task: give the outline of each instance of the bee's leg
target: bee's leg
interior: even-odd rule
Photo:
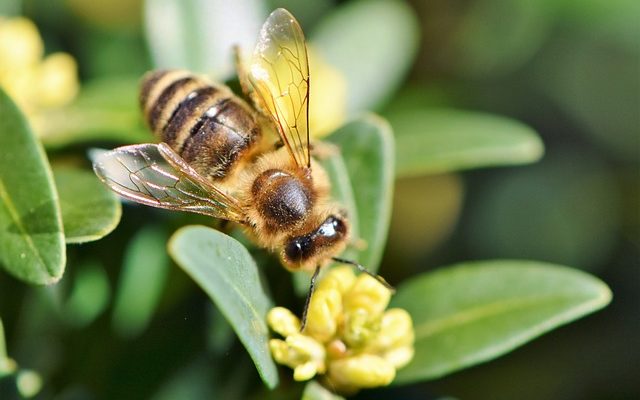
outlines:
[[[321,160],[329,158],[335,155],[340,154],[340,149],[337,145],[326,142],[317,141],[310,143],[310,147],[311,155],[315,158]]]
[[[306,326],[308,309],[309,307],[311,298],[315,290],[316,280],[319,274],[320,270],[320,266],[318,265],[315,270],[311,278],[310,283],[309,291],[306,299],[302,316],[301,322],[301,326],[300,331],[302,332]]]

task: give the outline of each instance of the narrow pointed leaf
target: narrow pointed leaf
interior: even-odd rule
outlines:
[[[177,231],[169,241],[169,252],[178,265],[207,293],[232,326],[254,362],[262,379],[268,387],[273,388],[278,384],[277,369],[268,349],[269,332],[266,323],[266,314],[272,305],[261,284],[256,264],[244,246],[232,238],[220,232],[204,226],[187,226]]]
[[[50,284],[59,280],[64,271],[66,254],[60,209],[51,171],[45,154],[41,146],[34,136],[24,117],[5,93],[0,91],[0,265],[16,277],[32,284]]]
[[[533,129],[517,121],[504,117],[476,112],[448,109],[433,109],[429,110],[407,110],[393,112],[387,116],[396,133],[397,176],[404,177],[447,172],[468,169],[496,166],[525,164],[537,161],[542,157],[544,150],[543,144]]]
[[[64,168],[55,168],[54,173],[55,180],[59,195],[66,242],[71,243],[82,243],[97,240],[109,234],[117,225],[121,216],[121,203],[117,196],[103,185],[92,172],[78,169]]]
[[[436,378],[473,365],[498,357],[551,330],[606,306],[611,298],[611,292],[605,284],[596,278],[578,270],[540,262],[503,260],[467,263],[454,266],[413,278],[399,287],[390,307],[402,307],[412,315],[415,331],[415,356],[411,363],[399,371],[394,383],[406,383]]]
[[[366,248],[358,253],[357,261],[373,272],[377,271],[386,240],[390,217],[392,201],[394,170],[394,144],[392,131],[388,123],[383,119],[375,115],[369,114],[346,124],[330,136],[328,140],[340,147],[351,182],[358,215],[357,220],[359,237],[353,236],[354,240],[361,239],[365,241]]]

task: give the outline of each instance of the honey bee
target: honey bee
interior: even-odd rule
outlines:
[[[313,272],[308,300],[320,268],[333,261],[348,262],[364,270],[361,265],[337,257],[346,247],[350,239],[350,226],[345,209],[330,200],[330,185],[326,172],[311,156],[308,118],[310,85],[307,52],[303,31],[294,17],[285,9],[278,9],[271,13],[262,28],[247,72],[238,67],[239,80],[244,93],[254,103],[252,107],[226,87],[184,71],[157,71],[146,74],[141,85],[140,103],[146,122],[161,142],[157,144],[142,144],[121,147],[102,154],[94,162],[95,173],[109,187],[123,197],[136,202],[156,207],[198,213],[238,223],[257,245],[278,254],[284,266],[291,271],[303,270]],[[277,132],[282,146],[278,148],[268,141],[272,131]]]

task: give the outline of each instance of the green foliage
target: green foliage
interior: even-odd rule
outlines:
[[[518,116],[542,128],[553,154],[538,168],[499,171],[489,179],[472,175],[473,196],[458,230],[463,246],[453,240],[444,257],[531,257],[586,268],[604,268],[618,235],[635,240],[637,203],[626,199],[631,219],[617,213],[618,175],[597,156],[573,157],[579,146],[562,147],[574,121],[590,135],[586,147],[605,146],[616,158],[635,167],[637,151],[637,101],[635,13],[637,2],[621,0],[603,6],[599,0],[554,2],[478,0],[458,5],[410,5],[396,0],[318,1],[312,5],[297,1],[146,0],[144,12],[146,26],[127,32],[90,31],[91,41],[74,42],[87,32],[73,27],[59,37],[50,34],[69,20],[61,3],[51,15],[38,14],[40,0],[34,4],[36,22],[41,23],[47,52],[75,42],[81,75],[99,78],[82,84],[80,96],[70,105],[28,115],[56,165],[67,165],[86,155],[87,146],[155,142],[141,118],[138,102],[139,70],[147,64],[147,55],[127,54],[146,40],[157,68],[178,67],[209,74],[220,81],[233,77],[231,46],[239,43],[247,55],[271,6],[290,5],[303,24],[311,48],[329,65],[342,72],[346,81],[348,122],[313,148],[330,177],[333,200],[348,210],[353,242],[342,256],[378,271],[388,233],[395,180],[495,166],[516,166],[540,160],[545,148],[534,129],[507,117],[453,108],[470,107]],[[178,272],[167,286],[170,262],[166,249],[169,227],[205,222],[204,217],[131,207],[128,219],[111,240],[72,248],[69,280],[38,291],[0,279],[0,313],[18,313],[5,319],[18,346],[10,354],[43,372],[46,395],[74,397],[75,384],[92,394],[101,392],[104,371],[126,374],[143,365],[145,375],[164,379],[124,387],[134,397],[169,398],[256,397],[248,358],[237,357],[236,333],[269,390],[279,385],[278,371],[269,352],[265,313],[275,304],[300,310],[302,301],[293,295],[288,273],[275,266],[275,257],[255,248],[245,236],[242,244],[220,232],[194,224],[178,230],[169,241],[169,255],[212,299],[193,320],[202,325],[201,334],[174,330],[147,329],[162,302],[162,318],[183,320],[182,307],[192,299],[186,277]],[[392,305],[410,311],[416,330],[415,359],[397,373],[396,385],[434,379],[498,357],[553,329],[606,306],[612,295],[607,286],[592,276],[565,267],[533,261],[494,261],[470,262],[411,277],[412,273],[424,270],[429,234],[443,241],[457,221],[462,195],[460,175],[448,174],[456,194],[439,196],[454,209],[445,230],[423,222],[427,213],[421,193],[433,189],[418,178],[403,182],[416,186],[401,204],[413,225],[400,238],[405,247],[385,255],[393,282],[399,281]],[[16,277],[34,285],[58,282],[66,266],[65,244],[98,240],[112,231],[120,219],[121,202],[87,170],[59,167],[52,172],[39,143],[18,109],[0,92],[0,264]],[[8,356],[0,320],[0,396],[36,394],[41,386],[41,376],[19,368]],[[119,338],[110,342],[117,357],[105,357],[94,348],[64,349],[113,336],[100,319],[113,300],[111,326]],[[343,399],[313,380],[305,385],[302,399]],[[54,369],[72,364],[79,353],[85,360],[104,360],[105,364],[82,373]],[[298,396],[302,387],[291,385],[288,378],[269,398]],[[307,294],[309,275],[294,274],[294,293]],[[390,124],[378,116],[357,114],[387,104]],[[142,353],[157,356],[158,364],[144,365],[134,357]],[[9,1],[1,10],[18,14],[21,1]],[[394,95],[410,69],[404,100]],[[628,174],[629,190],[637,201],[636,174]],[[636,253],[625,249],[617,263],[624,263]],[[599,40],[576,40],[581,29]],[[547,47],[551,32],[566,36]],[[542,93],[546,106],[531,107]],[[111,297],[111,279],[118,280],[117,292]],[[533,72],[535,83],[519,80]],[[568,26],[553,26],[559,20],[569,21]],[[115,71],[126,73],[121,77],[107,76]],[[519,68],[538,57],[527,69]],[[3,382],[13,385],[6,393]]]
[[[553,152],[540,163],[517,173],[513,172],[505,174],[498,179],[488,183],[478,195],[480,201],[477,207],[469,213],[470,231],[483,230],[494,221],[501,221],[481,236],[469,241],[469,247],[474,257],[481,258],[492,257],[509,258],[518,257],[530,259],[550,260],[567,265],[575,265],[591,271],[601,265],[618,241],[617,227],[621,217],[616,206],[620,200],[616,196],[612,171],[596,155],[584,153],[561,157]]]
[[[412,315],[415,331],[415,357],[409,365],[398,371],[395,383],[400,384],[439,377],[469,366],[495,358],[554,328],[567,323],[606,306],[612,297],[608,287],[598,279],[579,271],[555,265],[530,261],[515,261],[503,260],[461,264],[413,278],[402,284],[392,299],[391,306],[404,308]]]
[[[74,278],[73,287],[68,298],[61,309],[62,315],[67,323],[75,327],[81,328],[87,326],[103,313],[108,306],[110,299],[110,288],[108,278],[104,269],[99,262],[91,262],[80,266]]]
[[[0,318],[0,379],[9,374],[13,372],[15,368],[15,366],[13,362],[8,356],[6,348],[5,336],[4,327]]]
[[[153,137],[143,123],[137,102],[139,82],[140,77],[120,77],[116,78],[105,78],[83,84],[81,91],[77,99],[71,104],[61,108],[48,110],[39,115],[36,121],[40,121],[38,132],[46,148],[57,148],[76,143],[84,143],[96,140],[107,140],[116,142],[133,143],[148,142],[153,141]]]
[[[33,284],[50,284],[59,280],[64,271],[66,254],[60,209],[51,171],[46,156],[23,116],[6,94],[0,90],[0,148],[2,152],[0,159],[0,263],[5,269],[18,278]]]
[[[96,179],[92,172],[83,170],[68,168],[54,168],[54,177],[59,196],[66,243],[81,243],[98,240],[111,232],[117,225],[121,216],[121,204],[119,198]]]
[[[163,227],[148,225],[137,233],[127,247],[114,304],[112,319],[114,330],[120,335],[126,337],[133,337],[139,335],[146,327],[153,315],[165,285],[169,267],[169,258],[165,248],[168,237]]]
[[[343,126],[327,139],[338,146],[345,158],[346,168],[353,186],[353,192],[356,204],[358,229],[359,236],[353,239],[363,239],[367,246],[357,257],[357,261],[373,272],[377,271],[386,240],[392,204],[394,157],[394,144],[392,130],[388,123],[383,119],[371,114],[355,120]]]
[[[345,400],[342,396],[337,395],[327,389],[315,381],[311,381],[306,384],[304,391],[302,395],[301,400]]]
[[[201,0],[148,0],[146,4],[145,13],[147,37],[156,68],[183,68],[202,73],[207,73],[221,80],[227,79],[234,75],[231,51],[233,45],[239,45],[246,51],[250,51],[260,28],[268,13],[263,2],[256,0],[237,0],[232,2],[216,0],[211,1]]]
[[[381,105],[399,85],[410,67],[417,51],[419,32],[417,20],[410,7],[403,2],[392,0],[381,0],[365,1],[361,0],[348,3],[338,8],[321,21],[310,36],[311,45],[317,49],[326,62],[335,67],[343,73],[348,83],[348,101],[347,107],[349,112],[363,111]]]
[[[396,111],[388,116],[396,134],[397,176],[402,177],[422,175],[493,166],[526,164],[536,161],[542,156],[544,148],[540,139],[532,129],[522,123],[503,117],[483,113],[446,109],[412,110]]]
[[[268,329],[266,323],[266,314],[272,303],[263,290],[256,265],[244,246],[223,233],[203,226],[187,226],[176,232],[169,242],[169,252],[178,265],[208,294],[231,324],[239,338],[251,356],[265,384],[272,389],[278,382],[277,370],[268,348]]]

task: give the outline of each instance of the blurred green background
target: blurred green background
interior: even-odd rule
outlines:
[[[208,31],[172,29],[163,19],[172,20],[176,2],[127,0],[97,1],[0,0],[0,15],[25,15],[37,24],[48,52],[66,51],[76,58],[82,87],[109,78],[132,83],[150,68],[184,62],[224,79],[230,77],[228,49],[232,28],[215,31],[216,15],[232,19],[234,11],[263,22],[264,11],[282,5],[296,15],[328,64],[341,62],[339,45],[322,54],[323,42],[370,43],[346,51],[372,51],[371,65],[337,65],[349,79],[387,74],[391,78],[364,95],[370,101],[346,100],[349,115],[369,108],[388,118],[398,137],[422,133],[432,111],[444,108],[480,111],[511,117],[536,129],[545,144],[545,155],[538,164],[454,173],[404,174],[397,180],[391,228],[380,271],[390,282],[443,265],[472,259],[527,258],[574,266],[599,276],[611,287],[615,299],[605,310],[545,336],[500,359],[431,382],[359,393],[358,398],[563,399],[628,399],[640,397],[640,93],[640,2],[629,0],[416,0],[403,2],[394,24],[389,15],[375,8],[352,17],[364,1],[244,1],[225,9],[221,2],[190,1],[181,10],[211,21]],[[101,241],[68,248],[68,269],[61,283],[48,289],[34,289],[3,273],[0,277],[0,312],[5,326],[9,354],[23,366],[37,371],[46,381],[40,397],[66,399],[187,398],[264,396],[251,363],[230,330],[209,328],[226,324],[203,293],[166,257],[165,244],[171,232],[181,225],[203,219],[126,205],[118,229]],[[112,147],[126,141],[122,132],[109,138],[97,136],[63,146],[53,141],[48,144],[58,163],[87,164],[85,152],[88,147]],[[134,84],[120,91],[112,86],[114,102],[122,101],[128,112],[137,113]],[[190,59],[178,49],[187,46],[210,46],[212,54]],[[267,272],[289,285],[287,273],[275,266]],[[270,395],[276,398],[292,393],[282,387]],[[280,288],[271,285],[277,301]]]

